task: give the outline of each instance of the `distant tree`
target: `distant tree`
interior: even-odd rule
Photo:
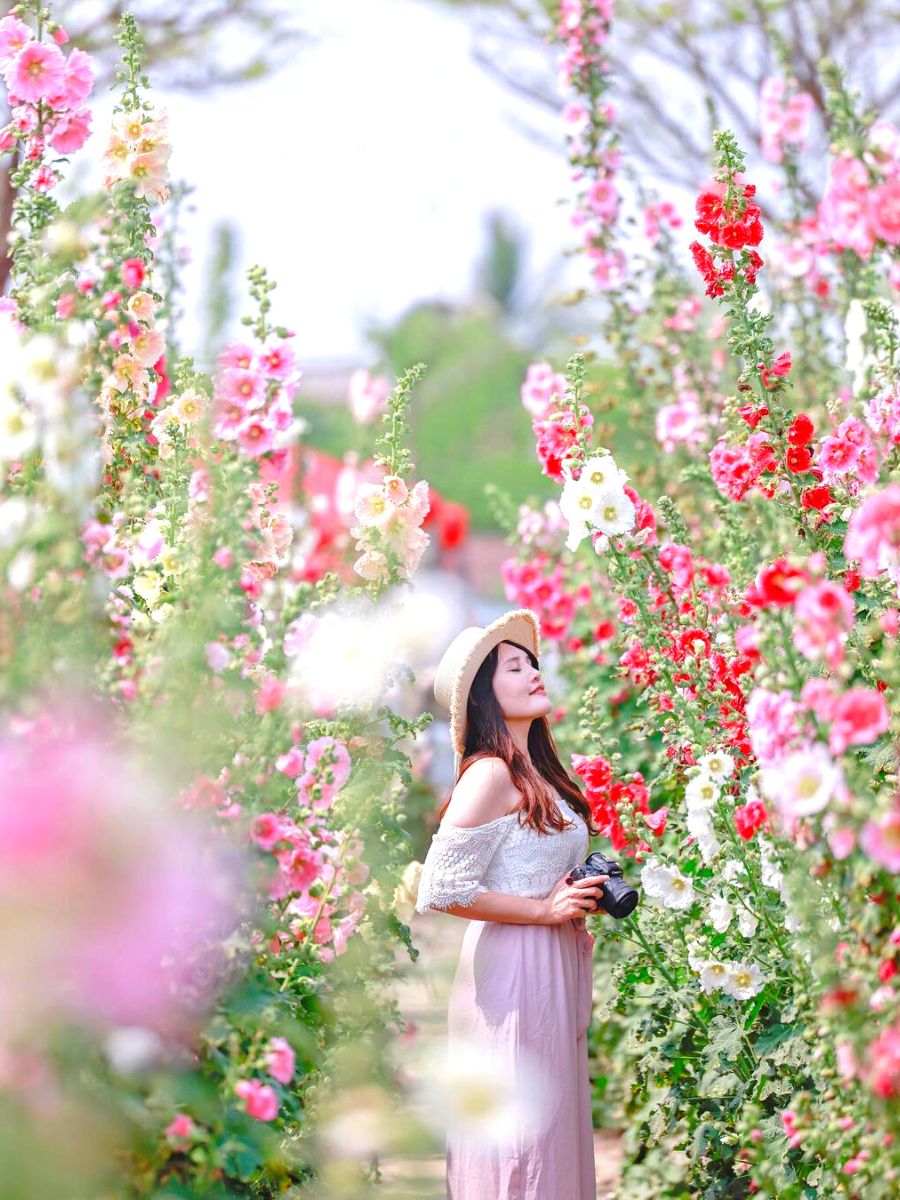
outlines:
[[[817,137],[824,146],[825,97],[817,69],[825,58],[837,62],[869,107],[887,120],[900,118],[900,7],[892,0],[656,0],[651,2],[620,1],[616,6],[610,54],[614,77],[613,98],[630,157],[660,182],[694,189],[709,158],[709,130],[719,123],[731,127],[747,148],[760,146],[759,93],[762,79],[788,68],[802,90],[812,95],[819,115]],[[474,32],[474,55],[486,71],[539,108],[558,110],[561,98],[556,83],[556,51],[548,36],[552,28],[552,0],[499,0],[489,5],[466,0],[440,1],[470,11]],[[804,179],[800,183],[811,203],[819,193],[821,180]],[[533,135],[547,141],[549,134],[536,118]],[[562,135],[553,139],[562,148]]]

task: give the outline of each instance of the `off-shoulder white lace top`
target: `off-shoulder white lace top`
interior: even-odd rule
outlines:
[[[443,820],[434,835],[421,872],[416,907],[418,913],[458,905],[468,907],[484,892],[491,891],[543,899],[566,872],[585,860],[590,838],[585,820],[554,793],[567,827],[541,834],[529,826],[519,826],[519,812],[507,814],[477,827],[463,828]]]

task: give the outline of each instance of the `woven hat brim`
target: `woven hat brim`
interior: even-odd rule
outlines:
[[[464,754],[466,726],[466,715],[469,693],[476,674],[484,660],[494,647],[505,641],[516,642],[532,650],[536,657],[540,654],[539,618],[530,609],[521,609],[505,614],[484,628],[482,635],[470,649],[458,667],[450,698],[450,739],[455,751],[460,755]]]

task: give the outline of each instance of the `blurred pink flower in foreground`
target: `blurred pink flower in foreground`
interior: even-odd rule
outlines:
[[[197,817],[167,803],[146,769],[109,735],[110,718],[79,701],[68,710],[17,724],[15,735],[0,734],[0,962],[0,1019],[6,1038],[54,1019],[75,1020],[92,1027],[140,1026],[175,1034],[204,1010],[225,964],[220,944],[236,926],[243,888],[236,854]]]

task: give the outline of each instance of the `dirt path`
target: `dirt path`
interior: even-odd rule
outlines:
[[[410,1038],[398,1052],[401,1063],[406,1055],[413,1056],[425,1041],[445,1036],[447,998],[455,969],[465,922],[459,919],[430,912],[424,916],[413,915],[411,922],[413,942],[421,952],[418,962],[413,964],[404,956],[398,957],[398,976],[395,993],[401,1013],[414,1029]],[[445,1200],[443,1153],[438,1152],[418,1158],[391,1159],[381,1162],[385,1200]],[[595,1158],[597,1169],[598,1200],[613,1200],[621,1158],[620,1135],[606,1131],[595,1131]]]

